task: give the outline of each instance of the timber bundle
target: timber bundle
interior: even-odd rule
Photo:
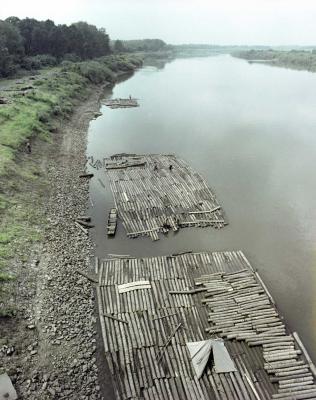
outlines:
[[[97,267],[99,285],[97,289],[100,317],[106,358],[112,375],[117,399],[127,399],[230,400],[307,399],[316,398],[314,374],[315,368],[297,335],[287,331],[271,297],[258,274],[254,271],[241,251],[217,253],[187,253],[177,255],[137,259],[124,257],[104,260]]]
[[[262,346],[263,350],[264,368],[271,377],[272,382],[278,382],[277,393],[272,395],[272,399],[299,399],[316,398],[316,385],[308,363],[301,358],[302,352],[296,343],[295,336],[288,334],[284,323],[275,307],[271,296],[262,283],[258,274],[246,269],[239,272],[229,273],[221,272],[204,276],[194,281],[199,285],[203,285],[207,290],[207,296],[202,300],[209,308],[208,320],[212,327],[206,329],[207,332],[231,340],[245,341],[249,347]],[[258,390],[258,398],[262,398],[262,393]]]
[[[183,161],[172,155],[145,155],[141,156],[124,154],[113,156],[106,161],[106,169],[118,214],[122,220],[128,237],[150,236],[152,240],[159,240],[158,233],[166,233],[170,230],[176,231],[181,227],[202,227],[211,226],[215,228],[221,228],[226,224],[221,207],[218,203],[214,194],[200,175],[191,168]]]
[[[116,99],[112,99],[106,100],[104,104],[110,108],[112,109],[121,108],[126,108],[139,107],[139,103],[138,103],[137,99],[129,98],[124,99],[122,98],[118,98]]]

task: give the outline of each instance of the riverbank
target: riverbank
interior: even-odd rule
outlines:
[[[3,119],[5,112],[1,107],[1,139],[9,142],[1,144],[1,232],[0,241],[1,263],[0,371],[7,371],[22,399],[74,399],[83,398],[96,399],[101,398],[96,357],[97,348],[96,333],[96,320],[94,316],[94,295],[91,283],[75,271],[89,272],[93,246],[89,239],[73,222],[76,217],[85,213],[88,197],[88,182],[78,176],[85,170],[86,135],[89,123],[97,114],[105,87],[114,84],[118,77],[133,70],[117,69],[111,80],[107,79],[97,85],[93,84],[91,79],[81,76],[77,69],[89,66],[73,66],[77,71],[59,71],[41,84],[45,89],[19,96],[17,102],[6,104],[8,119]],[[27,154],[24,148],[24,139],[30,140],[32,152]],[[46,112],[47,120],[40,120],[40,111]],[[61,107],[62,111],[55,116],[53,107]],[[93,80],[100,76],[90,68]],[[15,134],[13,139],[9,132]]]
[[[7,262],[16,253],[17,241],[23,237],[28,237],[32,241],[37,239],[38,233],[31,227],[38,218],[32,206],[29,210],[25,206],[28,202],[27,188],[19,190],[26,184],[32,185],[36,183],[45,186],[45,179],[38,167],[33,161],[33,156],[29,155],[29,162],[22,169],[18,160],[25,159],[26,143],[30,143],[31,149],[36,139],[53,143],[55,134],[62,126],[63,122],[72,115],[76,102],[85,100],[91,86],[95,84],[112,86],[122,74],[131,73],[141,65],[142,60],[134,56],[109,56],[99,60],[79,63],[70,63],[57,70],[39,77],[31,77],[23,81],[18,81],[0,94],[4,104],[0,105],[0,222],[1,226],[0,245],[0,282],[10,277],[10,271],[6,268]],[[32,223],[24,226],[25,219]]]
[[[309,51],[302,51],[296,50],[288,51],[266,50],[248,50],[250,51],[245,51],[233,53],[231,54],[235,57],[244,59],[254,63],[258,62],[261,63],[266,63],[270,65],[282,67],[299,70],[305,70],[311,72],[316,72],[316,53]]]

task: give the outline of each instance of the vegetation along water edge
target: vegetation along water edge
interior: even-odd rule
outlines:
[[[40,74],[12,82],[1,91],[0,120],[0,223],[1,227],[0,242],[0,281],[11,279],[13,275],[8,273],[8,262],[16,253],[19,244],[27,248],[29,243],[40,239],[40,231],[37,227],[40,217],[39,208],[34,207],[34,203],[40,201],[40,190],[32,191],[32,197],[28,192],[28,185],[36,183],[41,185],[44,191],[47,184],[32,156],[27,154],[32,148],[34,141],[38,140],[51,142],[55,132],[63,127],[63,121],[70,117],[77,103],[85,100],[93,87],[97,85],[113,85],[122,74],[131,73],[142,64],[142,59],[132,54],[112,54],[95,59],[76,62],[65,62],[60,66],[40,72]],[[2,313],[9,313],[7,307],[1,307]],[[27,161],[22,167],[22,160]],[[5,288],[2,284],[2,295]]]

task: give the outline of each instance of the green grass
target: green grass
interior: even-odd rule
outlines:
[[[88,83],[86,78],[72,72],[62,73],[60,72],[46,80],[37,83],[34,90],[29,92],[25,95],[18,93],[12,96],[10,104],[0,107],[0,176],[6,174],[11,165],[17,151],[23,146],[27,139],[35,136],[44,139],[48,139],[50,135],[51,122],[55,115],[67,116],[72,110],[73,104],[73,100],[83,93]]]
[[[16,169],[14,178],[9,179],[6,188],[7,194],[0,194],[0,281],[2,276],[1,271],[7,271],[7,266],[9,262],[13,257],[18,255],[29,254],[28,249],[30,244],[41,239],[41,226],[45,219],[44,214],[40,206],[46,189],[47,183],[44,176],[42,176],[37,165],[33,162],[26,166],[25,163]],[[34,207],[35,203],[39,207]]]
[[[141,59],[137,57],[129,55],[115,55],[101,58],[97,60],[88,61],[77,63],[67,63],[61,69],[53,71],[52,74],[38,80],[34,82],[34,90],[30,91],[24,96],[18,92],[11,98],[12,104],[0,106],[0,176],[6,173],[8,168],[13,160],[16,151],[20,149],[27,139],[36,136],[46,139],[50,137],[51,122],[54,117],[58,116],[65,117],[71,113],[73,109],[73,101],[83,94],[89,83],[99,84],[106,81],[115,82],[116,71],[132,71],[137,66],[141,65]]]

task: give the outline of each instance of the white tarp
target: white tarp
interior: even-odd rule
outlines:
[[[187,346],[189,350],[194,369],[198,378],[199,379],[202,375],[210,356],[210,354],[212,347],[212,341],[210,340],[205,340],[207,341],[191,342],[187,343]]]
[[[18,398],[17,394],[12,384],[10,377],[5,373],[0,375],[0,400],[14,400]]]
[[[213,340],[212,343],[212,349],[213,353],[214,363],[215,372],[217,373],[221,373],[232,372],[237,371],[237,370],[234,363],[229,354],[226,348],[223,340]]]
[[[236,367],[229,354],[225,346],[224,341],[220,339],[214,340],[209,340],[194,342],[188,342],[187,345],[190,355],[191,360],[198,379],[202,376],[204,370],[209,360],[212,351],[213,354],[214,368],[216,373],[231,372],[237,371]]]

